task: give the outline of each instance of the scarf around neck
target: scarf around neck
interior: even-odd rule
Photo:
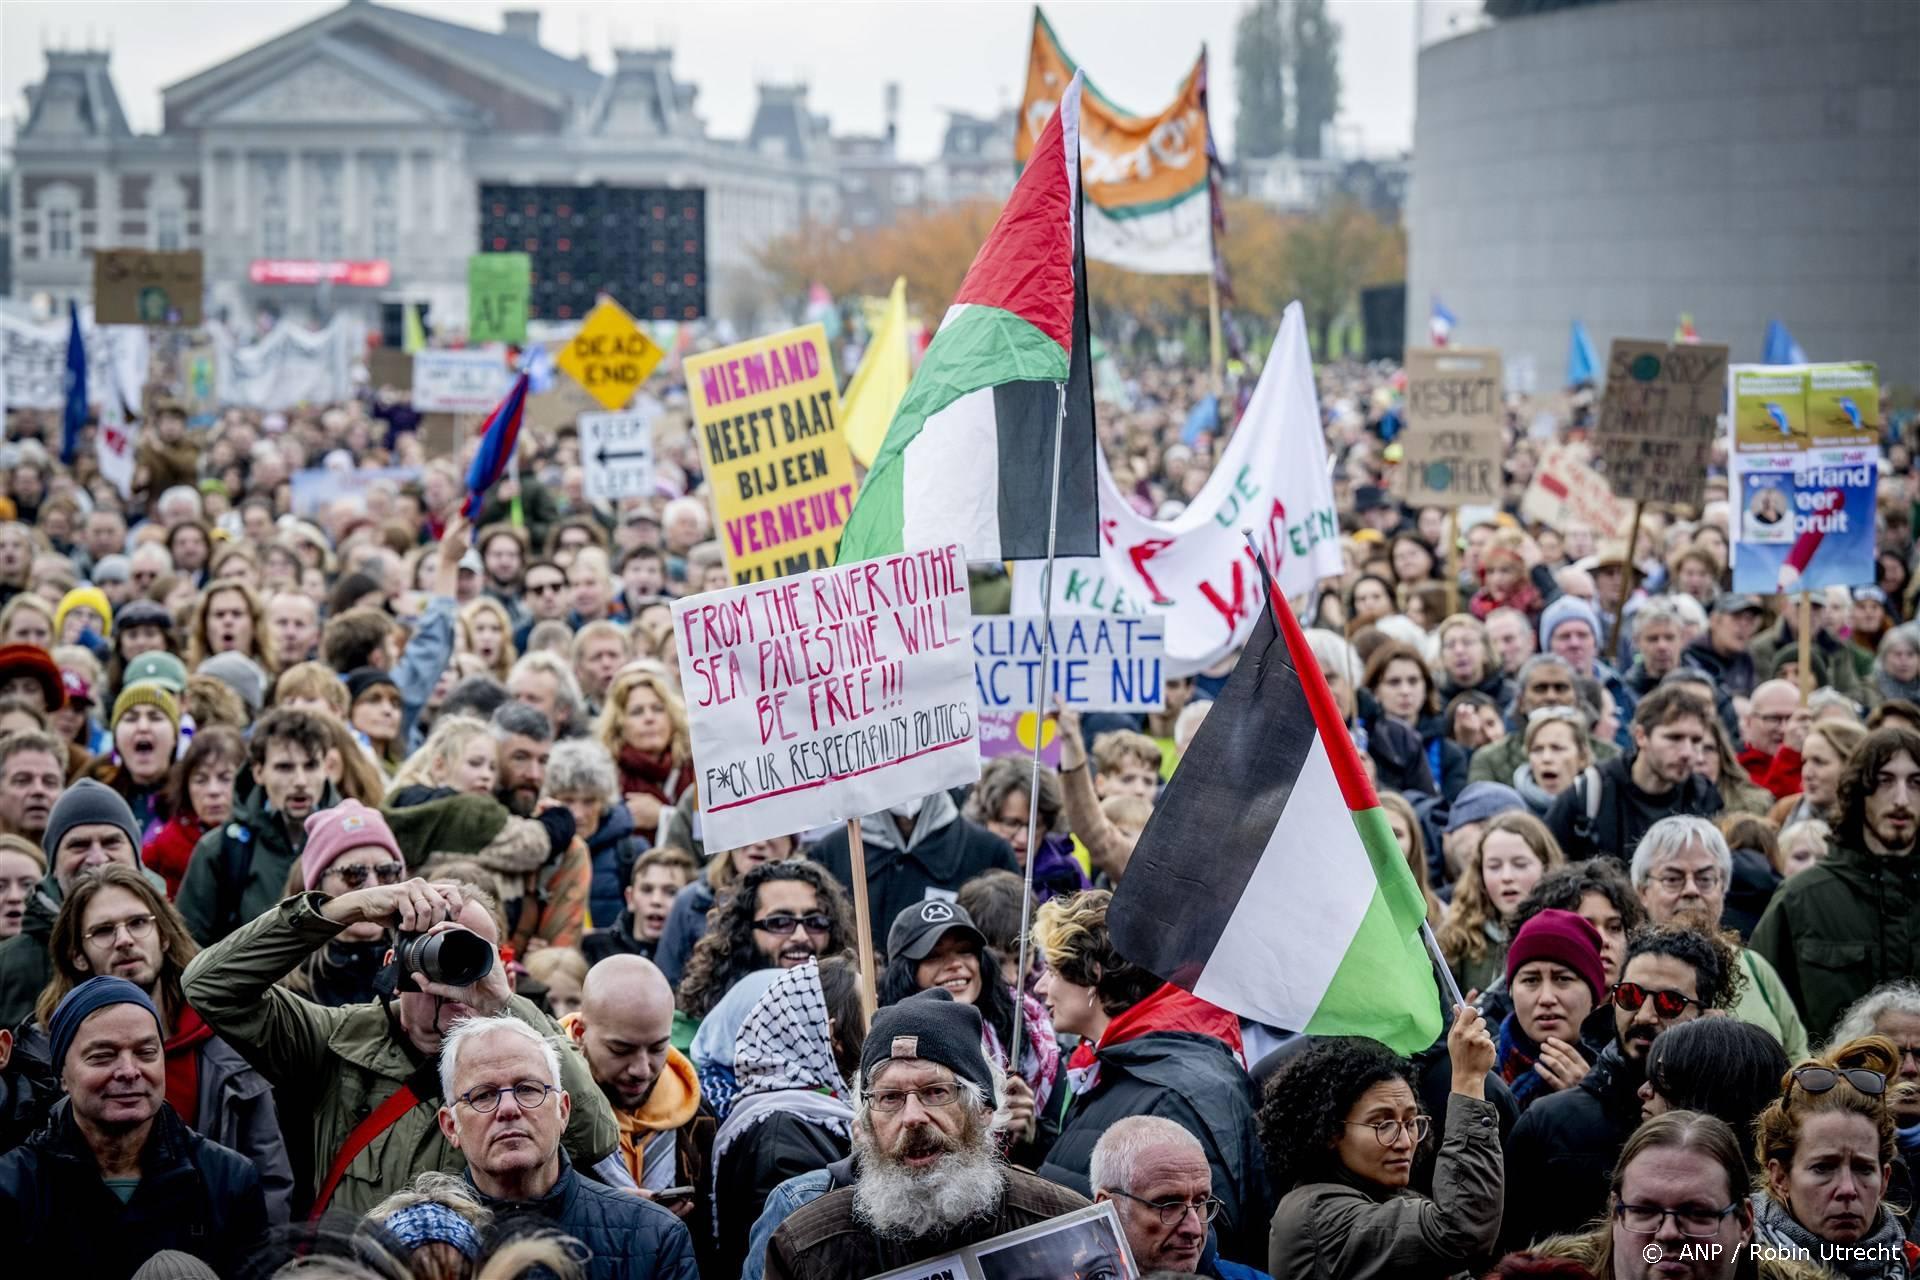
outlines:
[[[1920,1247],[1908,1243],[1899,1219],[1881,1204],[1870,1234],[1846,1248],[1847,1256],[1833,1256],[1829,1251],[1837,1248],[1800,1224],[1788,1209],[1763,1190],[1753,1194],[1755,1241],[1788,1250],[1843,1280],[1906,1280],[1911,1266],[1920,1253]]]

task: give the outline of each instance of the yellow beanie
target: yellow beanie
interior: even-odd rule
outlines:
[[[111,639],[113,609],[101,588],[89,585],[72,589],[63,596],[55,612],[54,629],[57,643],[66,617],[73,609],[82,608],[94,610],[100,617],[100,631],[103,639]]]

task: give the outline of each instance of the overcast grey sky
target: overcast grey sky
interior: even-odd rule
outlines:
[[[740,136],[751,122],[755,81],[807,81],[815,111],[829,114],[836,131],[877,132],[883,122],[882,84],[901,83],[901,146],[907,158],[929,159],[937,149],[946,107],[985,113],[1016,101],[1024,76],[1031,7],[1025,0],[871,0],[867,3],[716,1],[697,4],[558,0],[508,5],[482,0],[409,0],[402,7],[485,29],[498,29],[503,8],[539,8],[544,45],[569,57],[585,51],[596,69],[610,66],[612,46],[672,46],[677,76],[699,86],[698,104],[715,135]],[[24,109],[23,88],[41,77],[43,47],[111,46],[113,78],[136,130],[158,129],[161,88],[338,7],[337,0],[3,0],[0,17],[0,139]],[[1233,31],[1241,0],[1051,0],[1045,8],[1064,45],[1108,96],[1132,110],[1148,113],[1164,105],[1204,41],[1210,47],[1215,131],[1230,157],[1234,124]],[[1429,41],[1474,20],[1479,0],[1330,0],[1330,10],[1344,29],[1341,128],[1368,152],[1399,151],[1411,143],[1413,37],[1417,11]]]

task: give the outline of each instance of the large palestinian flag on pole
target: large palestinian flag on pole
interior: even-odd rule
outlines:
[[[1173,776],[1140,839],[1109,913],[1115,948],[1129,959],[1211,1003],[1263,1024],[1310,1034],[1367,1036],[1407,1054],[1428,1048],[1442,1031],[1442,1007],[1431,965],[1418,932],[1426,916],[1423,898],[1386,821],[1347,728],[1290,607],[1267,580],[1269,601],[1235,669]]]
[[[958,541],[972,562],[1046,558],[1060,383],[1066,385],[1057,547],[1060,557],[1097,555],[1095,442],[1080,199],[1078,124],[1080,79],[1077,75],[1037,141],[1035,151],[974,261],[897,409],[843,532],[838,557],[840,564]]]

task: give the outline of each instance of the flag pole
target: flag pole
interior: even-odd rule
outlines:
[[[1213,391],[1218,396],[1224,396],[1224,372],[1221,299],[1217,275],[1210,270],[1208,279],[1210,369]]]
[[[1046,559],[1042,577],[1042,660],[1034,700],[1034,734],[1028,798],[1029,806],[1027,852],[1024,862],[1018,963],[1014,995],[1016,1013],[1009,1047],[1008,1074],[1018,1074],[1025,1017],[1021,1012],[1031,957],[1030,934],[1033,899],[1033,870],[1038,851],[1039,778],[1045,710],[1051,683],[1052,639],[1051,630],[1052,584],[1056,550],[1061,479],[1060,471],[1066,407],[1066,381],[1057,384],[1057,409],[1052,451],[1052,473]]]
[[[1440,948],[1430,924],[1422,919],[1419,928],[1420,936],[1431,961],[1433,968],[1443,987],[1443,992],[1450,1000],[1450,1012],[1455,1011],[1466,1002]]]
[[[877,992],[866,864],[860,817],[846,819],[849,842],[850,868],[853,889],[859,969],[862,982],[862,1002],[866,1018],[870,1026],[877,1009]]]

